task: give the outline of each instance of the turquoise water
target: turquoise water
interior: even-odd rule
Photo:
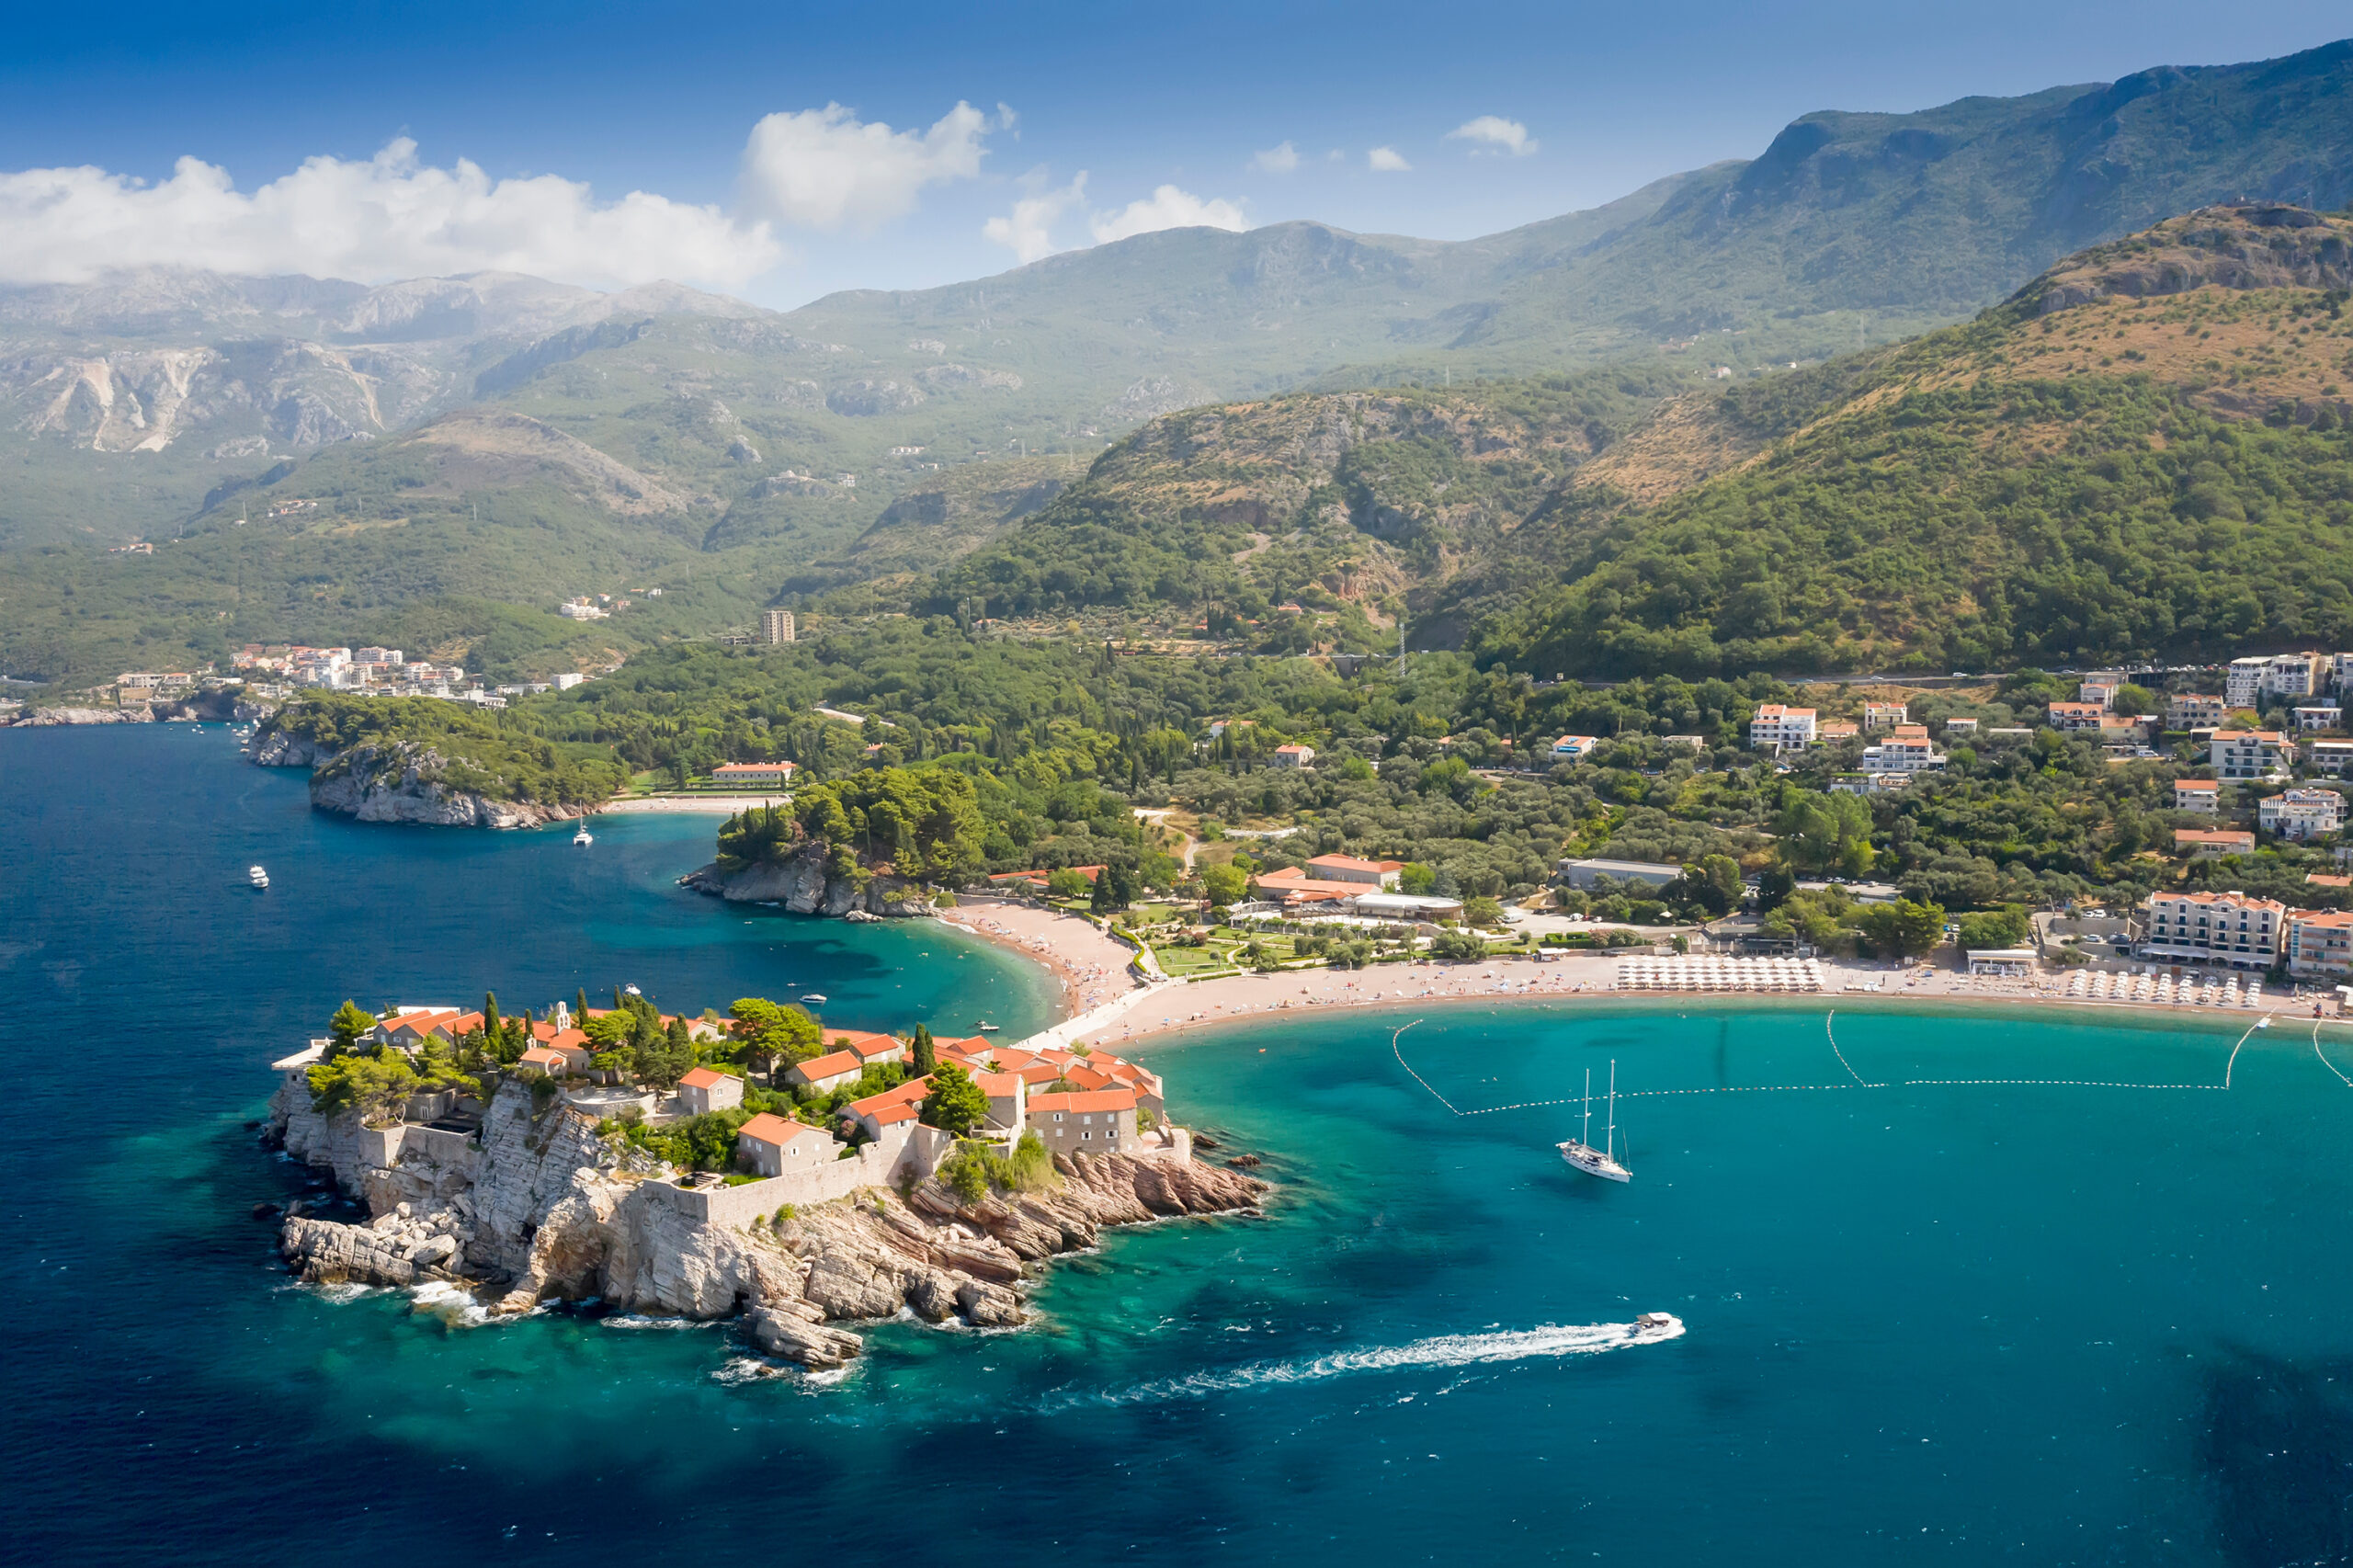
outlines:
[[[2254,1563],[2346,1561],[2353,1535],[2352,1091],[2316,1056],[2307,1024],[2255,1035],[2223,1074],[2245,1019],[2131,1027],[1878,1007],[1838,1011],[1834,1056],[1822,1003],[1710,1009],[1668,1004],[1434,1010],[1398,1041],[1412,1068],[1464,1110],[1562,1097],[1617,1061],[1636,1181],[1620,1188],[1574,1177],[1552,1153],[1574,1106],[1453,1116],[1399,1066],[1391,1034],[1412,1012],[1256,1025],[1146,1050],[1181,1117],[1262,1156],[1282,1191],[1266,1218],[1146,1227],[1055,1267],[1037,1333],[987,1335],[885,1324],[838,1380],[747,1380],[729,1331],[557,1312],[494,1329],[457,1326],[395,1292],[337,1301],[288,1285],[250,1209],[303,1179],[251,1144],[262,1061],[345,994],[469,996],[488,971],[511,1005],[627,977],[667,1002],[818,982],[846,1024],[985,1009],[1017,1028],[1041,1005],[1033,979],[937,935],[760,919],[676,892],[708,824],[618,823],[583,857],[560,837],[365,829],[310,815],[298,781],[243,767],[220,738],[171,732],[0,733],[0,943],[7,944],[0,1151],[8,1257],[0,1467],[13,1555],[56,1560],[549,1561],[806,1551],[856,1562],[979,1551],[1029,1561]],[[1689,1332],[1669,1344],[1594,1349],[1641,1310],[1677,1312]],[[1921,1083],[1961,1079],[2094,1080],[2151,1087]],[[234,886],[253,858],[278,882],[263,900]]]

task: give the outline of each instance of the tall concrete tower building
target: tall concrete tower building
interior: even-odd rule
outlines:
[[[771,609],[763,612],[759,640],[762,643],[773,645],[792,643],[796,640],[795,616],[790,611]]]

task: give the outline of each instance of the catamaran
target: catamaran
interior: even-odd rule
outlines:
[[[1610,1072],[1604,1149],[1595,1151],[1589,1143],[1590,1105],[1590,1069],[1586,1070],[1581,1137],[1556,1144],[1564,1161],[1578,1170],[1609,1180],[1624,1183],[1631,1181],[1631,1171],[1615,1157],[1614,1138],[1615,1062],[1612,1059]]]
[[[248,871],[249,884],[258,891],[267,890],[269,885],[269,880],[266,869],[258,864],[250,867]]]
[[[594,839],[584,819],[580,824],[571,842],[576,846],[587,846],[593,844]]]

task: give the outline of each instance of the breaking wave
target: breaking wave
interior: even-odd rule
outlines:
[[[1089,1394],[1067,1394],[1058,1403],[1064,1408],[1086,1404],[1126,1404],[1171,1402],[1268,1386],[1304,1383],[1358,1373],[1462,1367],[1533,1358],[1599,1354],[1678,1337],[1686,1331],[1678,1321],[1667,1328],[1642,1331],[1634,1323],[1543,1326],[1529,1330],[1436,1336],[1398,1346],[1339,1352],[1312,1358],[1256,1362],[1221,1371],[1207,1371]]]

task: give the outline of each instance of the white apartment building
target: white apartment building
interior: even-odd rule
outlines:
[[[2287,909],[2277,901],[2250,897],[2239,892],[2154,892],[2147,904],[2147,930],[2134,955],[2142,959],[2227,964],[2232,967],[2268,970],[2278,961],[2284,940]]]
[[[1943,727],[1947,740],[1958,738],[1973,738],[1979,733],[1979,721],[1973,717],[1960,717],[1945,720]]]
[[[2104,710],[2110,709],[2117,692],[2125,682],[2120,675],[2104,672],[2088,676],[2079,685],[2078,698],[2080,701],[2096,704]]]
[[[1883,742],[1865,748],[1860,762],[1865,773],[1909,775],[1945,767],[1946,757],[1935,750],[1924,724],[1902,724]]]
[[[1816,728],[1816,710],[1810,708],[1791,708],[1778,703],[1758,706],[1753,716],[1749,738],[1752,749],[1779,751],[1784,748],[1802,748],[1813,743]]]
[[[565,602],[559,606],[557,613],[563,618],[585,621],[608,618],[609,612],[585,597],[579,597]]]
[[[2339,653],[2334,655],[2332,662],[2332,686],[2341,693],[2353,693],[2353,653]]]
[[[2224,722],[2229,706],[2221,695],[2182,693],[2168,696],[2166,714],[2166,729],[2177,731],[2186,731],[2199,728],[2218,729]]]
[[[2175,779],[2173,786],[2173,805],[2175,810],[2210,815],[2218,815],[2221,785],[2215,779]]]
[[[1863,729],[1873,731],[1899,726],[1908,722],[1908,710],[1906,705],[1899,703],[1886,704],[1866,702],[1864,709]]]
[[[2343,778],[2353,778],[2353,741],[2340,740],[2316,740],[2309,744],[2309,761],[2315,771]]]
[[[2291,698],[2311,697],[2323,688],[2337,672],[2337,661],[2330,655],[2308,652],[2266,656],[2249,656],[2232,661],[2227,677],[2226,695],[2232,707],[2254,707],[2261,694]]]
[[[2344,798],[2333,790],[2319,789],[2291,789],[2279,794],[2263,798],[2258,803],[2258,826],[2267,833],[2299,841],[2337,832],[2343,824]]]
[[[2290,916],[2287,947],[2289,972],[2302,978],[2353,975],[2353,911],[2298,911]]]
[[[2298,706],[2293,710],[2295,728],[2300,733],[2319,733],[2337,730],[2342,727],[2342,708],[2334,701]]]
[[[2217,731],[2210,744],[2210,760],[2219,779],[2285,779],[2296,757],[2296,748],[2281,733],[2260,731]]]
[[[786,610],[769,609],[762,613],[759,640],[763,644],[779,645],[794,643],[796,638],[796,624],[794,613]]]
[[[2049,705],[2048,715],[2051,727],[2070,733],[2099,730],[2102,720],[2108,716],[2107,704],[2079,701],[2075,702],[2053,702]]]

